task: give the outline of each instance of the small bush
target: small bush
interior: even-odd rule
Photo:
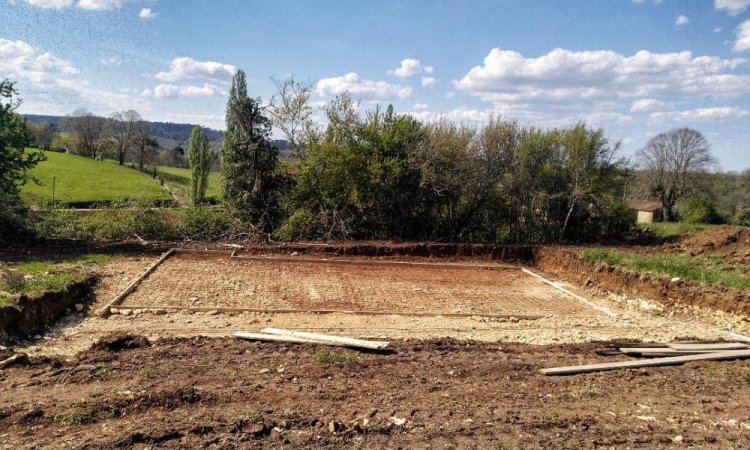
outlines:
[[[726,220],[718,210],[716,204],[709,198],[705,196],[691,198],[681,210],[682,221],[689,223],[721,224],[726,223]]]
[[[227,235],[231,228],[231,219],[225,209],[205,207],[187,208],[181,215],[181,234],[183,238],[195,240],[216,240]]]

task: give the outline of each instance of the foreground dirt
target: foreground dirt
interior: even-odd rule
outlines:
[[[152,346],[142,338],[110,340],[67,361],[41,360],[30,366],[6,369],[0,376],[0,448],[294,448],[661,448],[690,446],[700,448],[746,448],[750,443],[750,363],[746,362],[692,363],[683,367],[669,367],[550,378],[538,373],[538,368],[610,360],[595,353],[603,344],[548,346],[442,340],[397,342],[393,354],[368,354],[303,345],[263,343],[198,337],[160,340]]]

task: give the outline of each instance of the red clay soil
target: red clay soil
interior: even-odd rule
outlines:
[[[692,305],[716,309],[735,313],[750,314],[750,293],[743,291],[720,286],[708,286],[687,280],[672,282],[669,278],[627,271],[602,264],[582,260],[576,250],[562,247],[547,247],[536,250],[536,264],[543,272],[586,286],[594,286],[612,292],[645,297],[659,302],[667,306],[682,305]]]
[[[307,345],[257,343],[228,339],[188,338],[163,340],[151,345],[140,337],[119,337],[103,342],[69,362],[38,360],[29,365],[11,367],[0,374],[0,442],[10,448],[299,448],[665,448],[677,445],[699,448],[747,448],[750,423],[750,368],[747,362],[695,362],[685,366],[638,369],[563,377],[548,377],[538,373],[539,368],[614,360],[594,353],[602,344],[547,346],[495,343],[470,343],[446,340],[396,342],[392,354],[366,354]]]

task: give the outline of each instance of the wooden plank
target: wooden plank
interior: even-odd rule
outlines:
[[[279,342],[289,343],[310,344],[324,344],[323,342],[315,341],[298,337],[288,336],[282,336],[266,334],[243,332],[236,332],[233,336],[241,339],[262,341]],[[326,344],[330,346],[334,344]],[[342,344],[337,346],[343,346]]]
[[[659,356],[673,356],[697,354],[711,353],[716,351],[706,350],[677,350],[669,348],[644,348],[631,347],[627,348],[619,348],[619,351],[624,354],[633,355],[639,355],[652,357]]]
[[[542,369],[539,371],[546,375],[568,375],[613,370],[624,368],[636,368],[675,365],[679,365],[693,361],[703,361],[726,360],[750,358],[750,350],[731,350],[727,351],[716,352],[694,355],[678,356],[653,359],[583,365]]]
[[[409,317],[432,317],[463,318],[476,317],[485,318],[506,319],[515,318],[519,320],[536,320],[550,317],[550,315],[498,314],[441,313],[439,312],[406,312],[384,311],[354,310],[305,309],[271,309],[249,308],[215,307],[197,307],[162,305],[158,306],[154,305],[118,305],[117,309],[125,309],[134,310],[138,309],[149,310],[157,309],[164,310],[189,311],[196,312],[205,312],[214,311],[222,313],[241,313],[245,312],[254,313],[277,314],[335,314],[358,315],[389,315]]]
[[[261,330],[261,333],[283,336],[287,336],[303,338],[325,343],[335,343],[347,346],[377,350],[386,348],[390,342],[382,341],[373,341],[344,337],[324,334],[295,331],[273,328],[266,328]]]
[[[747,342],[745,343],[750,343],[750,337],[739,334],[732,332],[727,331],[724,334],[729,337],[738,341]]]
[[[749,345],[742,343],[673,343],[669,343],[668,347],[675,350],[689,351],[694,350],[708,351],[731,350],[736,350],[747,349]]]
[[[560,291],[574,298],[590,307],[603,313],[610,317],[617,317],[617,315],[608,309],[598,305],[577,294],[574,293],[569,290],[562,287],[557,284],[550,281],[526,268],[522,268],[523,272],[534,277]]]
[[[276,257],[254,256],[235,256],[229,256],[233,259],[261,262],[300,263],[310,263],[340,265],[366,266],[389,267],[402,267],[449,270],[517,270],[519,266],[507,265],[481,265],[438,263],[427,263],[395,261],[369,260],[354,260],[317,258],[295,257]]]
[[[101,317],[106,317],[109,313],[111,307],[119,304],[147,277],[160,265],[175,253],[177,249],[170,249],[156,262],[151,266],[141,275],[136,279],[117,296],[96,313]]]

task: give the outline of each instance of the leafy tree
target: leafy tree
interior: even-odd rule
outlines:
[[[204,202],[206,192],[208,184],[208,178],[213,156],[208,137],[199,126],[193,128],[188,144],[188,158],[190,163],[191,173],[191,196],[194,205],[198,205]]]
[[[20,196],[20,187],[32,178],[27,172],[46,157],[40,152],[26,152],[25,149],[28,139],[26,128],[20,116],[15,112],[20,102],[13,97],[17,94],[13,83],[4,79],[0,84],[0,234],[4,234],[5,229],[13,226],[21,203]]]
[[[228,101],[226,115],[226,130],[222,150],[222,175],[224,187],[224,198],[240,218],[265,232],[272,230],[278,214],[278,205],[276,169],[278,160],[278,150],[270,144],[271,122],[260,105],[260,100],[248,97],[246,77],[242,70],[238,70],[233,79]]]
[[[675,219],[675,205],[680,199],[694,195],[698,192],[698,176],[709,169],[714,161],[707,141],[700,132],[687,128],[679,128],[656,136],[649,140],[646,145],[635,154],[647,178],[647,185],[652,195],[659,197],[669,221]]]
[[[297,156],[302,156],[310,138],[311,133],[315,133],[315,126],[312,119],[313,109],[310,103],[312,92],[312,84],[296,81],[292,76],[281,79],[273,79],[277,89],[277,93],[272,100],[269,111],[272,119],[272,124],[282,132],[287,139],[288,145]]]
[[[105,140],[104,138],[105,120],[83,109],[78,109],[66,118],[67,125],[72,130],[77,142],[77,152],[82,155],[95,159],[99,156],[100,151]]]
[[[29,137],[29,143],[34,146],[46,150],[50,150],[55,133],[54,127],[48,123],[38,125],[28,122],[27,121],[26,126]]]

